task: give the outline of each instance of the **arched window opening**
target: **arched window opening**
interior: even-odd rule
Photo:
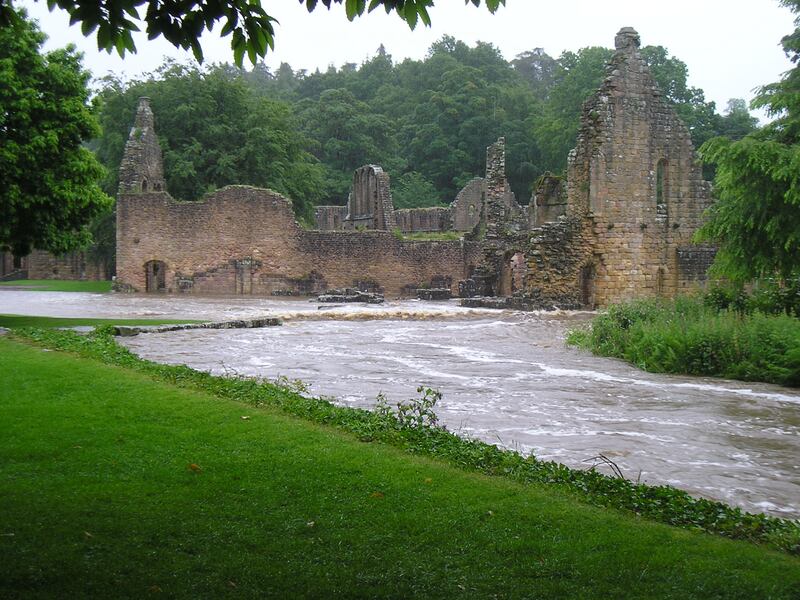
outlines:
[[[148,190],[148,182],[146,178],[142,180],[141,189],[142,192],[147,192]]]
[[[666,219],[667,215],[667,204],[666,200],[667,194],[667,190],[666,173],[667,163],[665,159],[660,159],[657,164],[656,169],[656,218]]]

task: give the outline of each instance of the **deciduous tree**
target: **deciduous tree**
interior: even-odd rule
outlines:
[[[203,55],[200,39],[205,30],[211,31],[216,23],[223,22],[220,36],[231,35],[231,46],[236,64],[241,66],[246,53],[254,65],[258,57],[263,57],[274,45],[276,19],[266,12],[259,1],[242,0],[46,0],[51,11],[56,6],[70,13],[71,23],[81,23],[83,33],[88,36],[96,30],[98,48],[118,52],[121,56],[137,50],[131,33],[144,28],[150,40],[161,36],[177,47],[191,49],[198,61],[202,61]],[[430,26],[428,8],[434,5],[432,0],[330,0],[299,0],[311,13],[320,3],[329,9],[334,5],[343,5],[350,21],[381,6],[388,13],[395,13],[413,29],[419,21]],[[19,20],[9,0],[0,0],[0,27],[7,27]],[[493,13],[506,0],[485,0],[486,7]],[[465,4],[481,5],[481,0],[465,0]]]
[[[21,10],[11,24],[0,29],[0,163],[0,248],[9,248],[17,255],[25,255],[34,247],[62,253],[87,243],[91,238],[87,225],[93,217],[111,204],[112,200],[100,190],[98,183],[105,173],[93,154],[81,144],[98,133],[98,127],[89,107],[88,74],[81,66],[81,57],[72,46],[44,54],[40,50],[46,38]]]
[[[709,219],[700,232],[700,239],[716,243],[719,247],[716,264],[717,270],[728,277],[740,280],[765,276],[794,277],[800,275],[800,65],[800,1],[784,0],[783,4],[791,8],[796,15],[794,32],[781,40],[784,50],[796,66],[779,81],[762,87],[753,103],[753,107],[763,107],[776,119],[763,128],[736,141],[726,138],[714,138],[700,148],[703,159],[716,165],[715,191],[717,199],[709,213]]]

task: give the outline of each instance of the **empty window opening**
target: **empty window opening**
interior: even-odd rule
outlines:
[[[585,308],[594,309],[595,305],[595,266],[590,264],[581,268],[580,275],[580,285],[581,303]]]
[[[667,164],[665,158],[658,161],[656,168],[656,217],[667,218],[667,208],[666,195],[667,197],[666,168]]]

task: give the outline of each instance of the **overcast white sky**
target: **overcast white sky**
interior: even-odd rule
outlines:
[[[793,30],[793,14],[774,0],[672,0],[666,3],[647,0],[511,0],[493,16],[483,7],[464,6],[463,0],[440,0],[430,12],[433,24],[429,29],[421,25],[412,33],[400,19],[379,9],[350,24],[339,5],[329,12],[321,6],[310,15],[297,0],[261,0],[267,11],[281,22],[276,27],[276,49],[265,60],[272,69],[287,61],[295,69],[325,69],[331,64],[339,66],[346,62],[362,63],[383,43],[394,59],[423,58],[429,45],[446,33],[471,44],[480,39],[498,46],[508,60],[523,51],[539,47],[555,58],[563,51],[594,45],[613,47],[614,34],[623,26],[632,26],[640,33],[643,45],[662,45],[688,65],[691,85],[705,89],[707,99],[715,101],[721,112],[730,97],[752,99],[754,87],[777,80],[791,65],[779,46],[780,38]],[[85,55],[85,65],[98,77],[111,73],[132,78],[155,69],[167,55],[183,61],[193,61],[190,54],[177,50],[162,40],[148,41],[143,33],[135,37],[138,53],[121,58],[97,51],[94,37],[84,38],[77,26],[69,27],[66,13],[57,9],[50,14],[44,1],[23,0],[17,4],[26,7],[49,37],[47,48],[60,47],[72,41]],[[219,26],[202,40],[207,62],[233,62],[228,38],[218,38]]]

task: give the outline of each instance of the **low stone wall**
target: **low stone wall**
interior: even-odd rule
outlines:
[[[452,210],[448,207],[430,207],[426,208],[400,209],[394,212],[397,227],[404,233],[425,232],[439,232],[451,230],[452,218]]]
[[[35,250],[27,257],[28,273],[28,279],[47,279],[80,280],[102,281],[110,278],[104,266],[89,259],[85,252],[75,252],[57,256],[41,250]]]
[[[90,260],[85,252],[74,252],[62,255],[54,255],[42,250],[34,250],[31,254],[17,259],[9,252],[0,252],[0,277],[19,277],[30,279],[86,280],[99,281],[110,279],[110,275],[107,271],[105,265]]]
[[[316,294],[330,288],[350,287],[383,293],[390,297],[412,295],[420,287],[437,287],[442,280],[454,286],[466,276],[479,257],[478,244],[459,241],[401,241],[388,231],[305,231],[296,224],[289,201],[273,191],[243,186],[231,186],[218,191],[199,202],[177,202],[164,192],[120,195],[118,202],[117,260],[119,288],[131,290],[215,294],[285,295]]]
[[[347,206],[317,206],[315,209],[315,218],[316,228],[323,231],[330,230],[338,230],[342,229],[347,213]]]

